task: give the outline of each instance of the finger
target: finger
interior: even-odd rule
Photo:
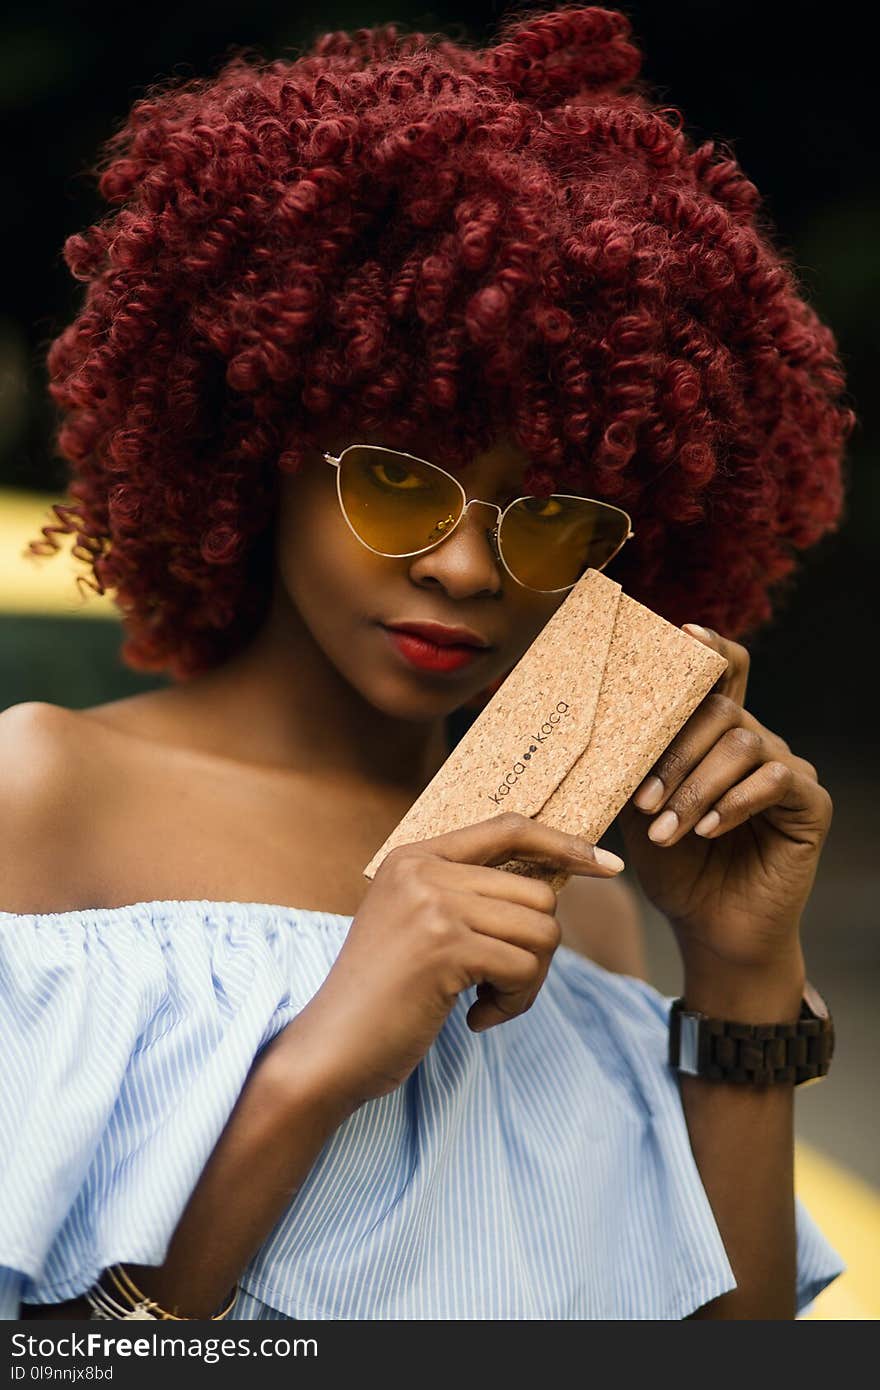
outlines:
[[[503,902],[546,914],[555,912],[557,904],[557,894],[548,883],[543,880],[501,870],[493,867],[446,861],[442,867],[442,886],[459,892],[482,896],[489,900],[492,908]]]
[[[502,864],[513,857],[562,869],[574,874],[608,876],[621,870],[625,865],[619,857],[584,840],[515,812],[506,812],[499,815],[417,843],[419,850],[453,861],[485,865]]]
[[[816,767],[806,759],[793,755],[788,759],[795,770],[802,773],[815,782],[819,781],[818,773]]]
[[[789,753],[788,745],[768,730],[749,712],[725,695],[711,692],[702,701],[658,759],[651,771],[633,795],[632,802],[640,810],[654,814],[661,809],[672,792],[678,788],[726,731],[737,726],[756,731],[764,737],[771,756],[782,756]]]
[[[543,959],[551,957],[561,939],[561,926],[554,915],[530,910],[519,905],[496,899],[492,900],[469,893],[459,909],[460,919],[474,932],[521,947]]]
[[[718,679],[712,689],[744,705],[750,666],[750,654],[742,644],[723,637],[714,630],[695,623],[684,623],[682,629],[716,651],[727,660],[727,668]]]
[[[467,965],[479,996],[467,1013],[467,1022],[475,1032],[520,1015],[530,1007],[544,980],[549,962],[544,963],[531,951],[475,933],[471,939],[472,956]]]
[[[795,840],[801,838],[813,845],[816,833],[825,834],[830,824],[833,808],[828,791],[808,775],[783,762],[771,759],[744,780],[729,788],[708,814],[713,817],[706,826],[699,823],[694,829],[708,839],[714,839],[743,823],[759,812],[765,813],[772,824]],[[717,823],[711,812],[717,813]]]
[[[760,733],[753,729],[737,726],[727,730],[704,757],[699,761],[691,773],[669,796],[660,815],[648,827],[648,836],[655,843],[668,846],[676,843],[710,812],[732,786],[739,782],[754,768],[767,761],[770,757]]]

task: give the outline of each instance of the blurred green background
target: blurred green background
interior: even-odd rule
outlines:
[[[835,802],[835,815],[804,925],[809,969],[837,1017],[839,1044],[833,1076],[798,1099],[798,1134],[869,1182],[880,1185],[880,1148],[876,1118],[877,1004],[880,999],[879,870],[874,846],[876,777],[875,696],[871,659],[876,638],[875,533],[880,520],[875,417],[880,199],[873,145],[873,83],[868,54],[845,6],[835,22],[821,22],[801,4],[678,0],[673,4],[632,3],[624,6],[646,58],[644,74],[662,100],[682,108],[690,134],[729,141],[748,176],[760,187],[780,245],[790,250],[810,298],[837,335],[860,425],[850,445],[848,509],[844,525],[806,557],[799,585],[775,620],[753,643],[748,708],[816,765]],[[0,103],[3,131],[0,189],[7,243],[0,337],[0,706],[41,699],[75,709],[167,683],[127,671],[118,658],[119,628],[109,603],[81,602],[73,577],[81,567],[65,554],[33,569],[19,555],[65,487],[65,465],[53,456],[44,360],[47,344],[75,312],[82,292],[60,258],[63,240],[104,212],[86,167],[148,83],[172,73],[191,75],[213,72],[234,43],[277,57],[320,31],[389,21],[428,31],[464,22],[475,41],[489,37],[506,4],[439,4],[429,11],[397,3],[391,12],[354,1],[321,5],[153,3],[146,12],[129,7],[77,9],[47,0],[40,7],[8,6],[0,19]],[[653,982],[671,994],[677,987],[677,965],[666,926],[646,907]],[[464,732],[469,717],[458,716],[453,731]]]

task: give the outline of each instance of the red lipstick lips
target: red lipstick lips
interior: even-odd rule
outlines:
[[[469,629],[461,627],[450,627],[434,622],[402,622],[383,624],[393,645],[409,664],[420,669],[436,671],[456,670],[472,663],[482,651],[488,649],[490,644],[478,634]]]
[[[485,649],[490,645],[488,641],[472,630],[461,626],[451,627],[432,621],[419,621],[411,622],[403,620],[386,624],[389,629],[412,633],[438,646],[469,645]]]

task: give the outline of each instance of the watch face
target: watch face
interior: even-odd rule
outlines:
[[[808,981],[806,981],[802,997],[804,1001],[816,1017],[822,1019],[827,1019],[829,1016],[829,1010],[824,1000],[815,987]]]

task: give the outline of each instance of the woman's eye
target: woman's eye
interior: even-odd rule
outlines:
[[[375,481],[381,485],[396,490],[416,490],[424,485],[415,473],[400,465],[388,463],[378,462],[371,466],[371,472]]]
[[[563,505],[552,496],[545,499],[530,497],[523,504],[526,510],[532,515],[544,519],[554,519],[563,511]]]

